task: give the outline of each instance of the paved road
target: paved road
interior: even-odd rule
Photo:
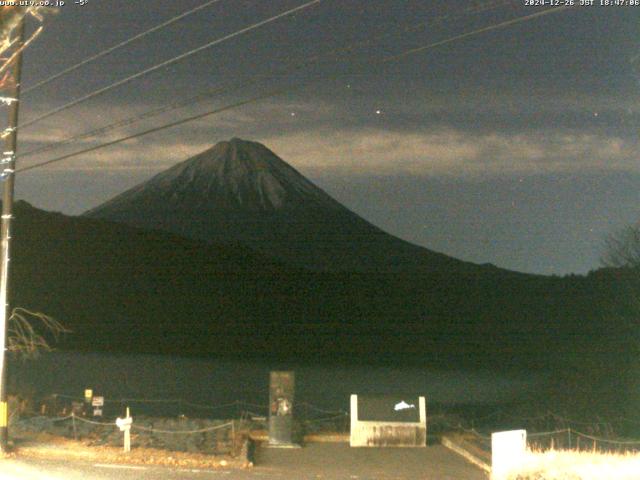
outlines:
[[[299,449],[280,449],[260,448],[256,453],[257,467],[244,470],[199,470],[159,467],[144,467],[101,464],[89,461],[49,460],[25,458],[0,461],[0,480],[198,480],[215,479],[238,480],[416,480],[487,480],[487,475],[455,454],[441,446],[434,446],[423,449],[350,449],[346,444],[311,444]]]
[[[264,466],[288,479],[359,480],[485,480],[489,477],[480,469],[441,445],[436,445],[423,448],[350,448],[348,444],[340,443],[314,443],[299,449],[284,449],[262,448],[256,452],[256,464]]]
[[[195,470],[158,467],[143,467],[101,464],[92,462],[61,460],[48,460],[28,458],[22,459],[0,460],[0,480],[194,480],[217,479],[240,480],[256,478],[251,476],[251,472],[227,470]]]

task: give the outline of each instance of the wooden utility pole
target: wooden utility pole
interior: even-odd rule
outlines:
[[[15,170],[15,163],[17,144],[17,133],[16,129],[18,125],[20,88],[22,64],[22,52],[24,40],[25,21],[23,17],[16,29],[17,40],[15,46],[18,52],[15,62],[12,68],[14,83],[9,90],[9,97],[12,101],[9,106],[8,124],[4,150],[0,162],[0,177],[3,185],[2,210],[0,233],[0,363],[0,451],[6,452],[8,445],[8,420],[7,383],[7,361],[6,363],[8,321],[11,314],[8,298],[10,249],[11,232],[10,228],[13,214],[13,205]]]

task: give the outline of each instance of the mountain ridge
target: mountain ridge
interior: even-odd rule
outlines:
[[[101,205],[86,212],[86,216],[94,216],[104,209],[116,207],[133,198],[153,192],[171,189],[172,201],[182,203],[189,194],[187,187],[195,188],[200,197],[195,199],[220,202],[224,208],[238,206],[252,210],[272,211],[290,207],[299,203],[312,202],[324,208],[340,208],[340,204],[323,191],[311,183],[296,170],[259,143],[234,138],[227,142],[221,142],[189,159],[175,165]],[[196,202],[194,207],[212,206],[208,204],[203,205]]]
[[[345,207],[262,144],[237,138],[220,142],[205,151],[179,163],[83,214],[91,218],[101,218],[144,228],[167,230],[186,237],[212,242],[237,241],[279,260],[298,266],[321,270],[401,270],[405,269],[436,270],[444,268],[469,269],[489,269],[498,267],[470,263],[409,243],[384,231]]]
[[[593,348],[591,339],[601,339],[611,327],[600,320],[617,286],[601,276],[559,278],[518,275],[496,269],[489,272],[444,270],[425,272],[318,272],[280,264],[243,246],[217,245],[183,238],[168,232],[147,230],[113,222],[42,211],[20,202],[15,209],[11,304],[50,314],[72,330],[60,346],[66,350],[156,353],[235,358],[260,358],[270,361],[334,362],[395,364],[424,363],[453,366],[532,365],[538,368],[548,364],[550,350]]]

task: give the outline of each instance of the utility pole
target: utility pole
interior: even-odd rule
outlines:
[[[1,172],[0,177],[3,181],[2,211],[0,233],[0,366],[0,451],[6,452],[8,447],[8,414],[7,389],[7,336],[8,322],[11,310],[8,301],[8,296],[11,226],[13,203],[17,141],[17,133],[16,128],[18,124],[20,88],[22,64],[22,50],[24,42],[25,19],[23,17],[16,29],[16,35],[17,39],[15,47],[19,53],[16,58],[13,67],[13,78],[15,82],[9,96],[12,100],[9,106],[7,135],[0,165]]]

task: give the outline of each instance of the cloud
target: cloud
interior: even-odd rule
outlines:
[[[436,176],[491,176],[507,174],[530,174],[593,170],[640,171],[640,166],[637,160],[637,144],[621,138],[590,134],[559,133],[555,135],[490,133],[486,134],[467,132],[454,129],[429,130],[418,132],[404,133],[379,129],[366,129],[358,131],[338,132],[303,132],[265,138],[264,142],[285,159],[301,170],[312,173],[367,174],[389,175],[404,174]]]
[[[60,170],[77,170],[88,171],[98,169],[109,169],[120,170],[127,169],[152,171],[168,167],[208,148],[214,143],[227,137],[223,132],[232,131],[240,124],[250,121],[245,112],[229,111],[213,118],[208,122],[198,121],[149,135],[136,138],[56,163],[46,168]],[[172,112],[131,125],[116,128],[94,135],[67,141],[72,137],[130,117],[148,109],[137,105],[104,109],[100,106],[80,107],[73,115],[67,111],[59,118],[48,120],[36,126],[19,130],[19,165],[28,166],[113,141],[176,120],[176,114]],[[29,154],[32,150],[36,150],[44,146],[56,147],[45,152]],[[180,117],[192,115],[194,111],[180,111]],[[222,132],[221,136],[212,137],[211,131]]]
[[[132,141],[127,143],[120,144],[110,148],[87,153],[71,159],[45,167],[52,170],[71,171],[82,171],[89,172],[99,170],[120,171],[124,170],[131,171],[145,171],[152,172],[165,169],[209,148],[210,144],[174,142],[168,145],[160,142],[153,144]],[[26,167],[37,162],[30,159],[19,165]]]
[[[403,174],[437,176],[492,176],[508,174],[531,174],[593,170],[614,171],[640,171],[640,164],[637,160],[638,138],[597,128],[504,129],[491,125],[453,124],[442,121],[433,123],[413,121],[401,125],[389,119],[371,114],[367,117],[335,101],[271,99],[239,110],[232,110],[195,122],[88,153],[50,167],[60,170],[131,170],[157,172],[203,151],[219,141],[235,136],[261,141],[291,164],[308,174],[331,173],[350,175],[365,174],[388,175]],[[54,143],[74,134],[146,110],[147,104],[84,107],[57,122],[49,121],[19,133],[20,140],[28,150],[43,144]],[[177,119],[174,112],[162,117],[102,134],[96,139],[82,139],[53,152],[23,159],[25,166],[115,139]],[[179,118],[210,109],[212,105],[202,105],[194,109],[181,111]],[[398,109],[401,114],[420,111],[419,101]],[[432,104],[432,108],[443,109],[443,101]],[[586,110],[600,102],[593,99]],[[452,107],[461,108],[460,102]]]
[[[285,160],[306,174],[330,173],[344,175],[392,175],[403,174],[433,176],[491,176],[521,174],[557,173],[576,171],[629,171],[640,172],[640,164],[637,160],[638,143],[621,137],[582,133],[531,134],[477,133],[448,128],[408,132],[401,132],[376,128],[364,128],[340,131],[321,129],[266,135],[253,138],[265,144]],[[192,141],[185,141],[181,135],[175,133],[170,136],[159,136],[150,140],[137,139],[85,154],[74,159],[56,164],[50,168],[66,170],[134,170],[159,171],[210,148],[214,142],[225,138],[211,139],[206,135],[192,135]],[[32,164],[32,159],[25,159],[25,165]]]

